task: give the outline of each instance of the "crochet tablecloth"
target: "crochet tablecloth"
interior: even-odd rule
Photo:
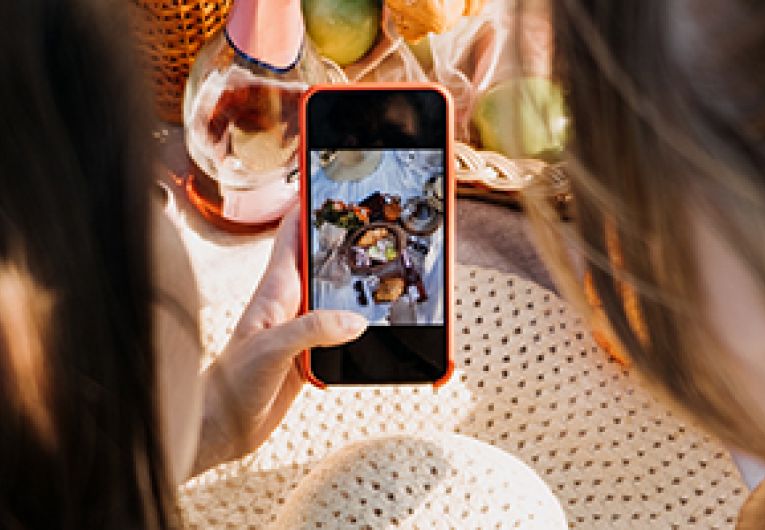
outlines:
[[[747,491],[725,449],[692,422],[652,395],[638,377],[612,361],[595,345],[582,321],[552,292],[512,274],[463,265],[457,268],[456,372],[452,382],[435,394],[430,388],[393,387],[322,391],[306,387],[275,434],[257,453],[194,478],[181,489],[182,505],[191,528],[268,529],[290,501],[299,483],[306,488],[305,476],[346,457],[364,463],[354,453],[362,441],[378,448],[377,435],[406,437],[455,432],[483,441],[527,463],[547,483],[565,509],[571,529],[732,528]],[[197,274],[203,306],[203,340],[210,356],[221,350],[264,270],[272,242],[270,233],[257,236],[229,236],[211,228],[193,211],[177,188],[170,188],[177,201],[171,205]],[[527,276],[547,286],[553,285],[527,240],[522,215],[496,206],[461,200],[458,204],[457,259]],[[181,128],[169,127],[158,133],[166,165],[182,175],[189,163],[184,151]],[[463,511],[480,511],[482,507],[462,497]],[[339,519],[336,528],[353,528],[353,523]],[[498,528],[512,528],[516,520],[510,517]],[[416,513],[430,510],[424,497]],[[434,521],[447,521],[435,512]]]
[[[436,392],[428,387],[341,388],[324,391],[306,386],[278,429],[256,453],[193,478],[181,489],[182,507],[191,528],[272,528],[297,486],[326,459],[381,436],[436,437],[441,433],[457,433],[485,442],[525,462],[544,480],[565,510],[570,528],[592,529],[663,528],[731,528],[747,492],[726,450],[693,422],[650,393],[638,376],[611,360],[593,342],[582,320],[552,292],[516,276],[477,267],[458,266],[456,278],[456,371],[451,382]],[[203,318],[205,346],[212,354],[221,349],[264,268],[270,245],[269,237],[202,236],[182,215],[183,234],[197,273],[204,303]],[[373,525],[350,522],[340,510],[334,527],[323,523],[317,528],[418,528],[407,522],[406,512]],[[432,518],[436,528],[461,528],[433,509]],[[463,511],[480,510],[481,505],[462,498],[450,504]],[[510,517],[490,528],[524,528]]]

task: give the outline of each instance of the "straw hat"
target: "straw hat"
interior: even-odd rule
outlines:
[[[565,516],[557,500],[544,482],[525,464],[503,451],[474,439],[452,434],[422,437],[388,437],[351,444],[323,461],[301,482],[286,502],[271,530],[419,528],[513,528],[531,530],[563,530],[568,529]]]

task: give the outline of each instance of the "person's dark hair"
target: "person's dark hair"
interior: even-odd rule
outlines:
[[[740,384],[742,367],[715,334],[708,315],[707,287],[701,279],[696,244],[700,219],[722,238],[756,281],[760,295],[765,294],[765,109],[765,10],[762,3],[746,0],[563,0],[552,3],[557,64],[571,116],[570,172],[575,198],[576,233],[570,236],[580,244],[585,266],[611,327],[637,367],[661,385],[723,439],[765,457],[765,418],[751,391]],[[532,208],[546,252],[564,290],[575,299],[577,278],[560,263],[566,260],[561,238],[543,207]]]
[[[3,2],[0,38],[0,317],[0,528],[30,530],[167,528],[174,524],[173,500],[160,432],[156,366],[152,341],[150,221],[153,164],[149,116],[128,36],[129,29],[122,2],[106,0],[28,0]]]

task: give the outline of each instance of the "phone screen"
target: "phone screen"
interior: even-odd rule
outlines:
[[[309,288],[308,308],[350,310],[366,316],[371,325],[362,337],[343,347],[314,349],[311,353],[311,372],[327,384],[433,382],[444,376],[448,369],[447,330],[449,301],[448,274],[451,251],[449,247],[449,222],[452,212],[447,210],[451,191],[447,170],[447,105],[440,91],[421,90],[373,90],[316,92],[308,99],[306,110],[306,179]]]

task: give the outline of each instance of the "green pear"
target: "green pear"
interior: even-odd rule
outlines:
[[[489,150],[499,152],[511,158],[537,158],[550,162],[560,161],[566,142],[569,121],[561,89],[559,85],[547,79],[539,77],[522,77],[500,83],[479,97],[474,107],[471,122],[478,134],[482,148]]]
[[[346,66],[355,62],[365,55],[373,46],[379,33],[382,7],[381,0],[302,0],[302,8],[308,34],[320,54],[334,61],[341,66]]]

